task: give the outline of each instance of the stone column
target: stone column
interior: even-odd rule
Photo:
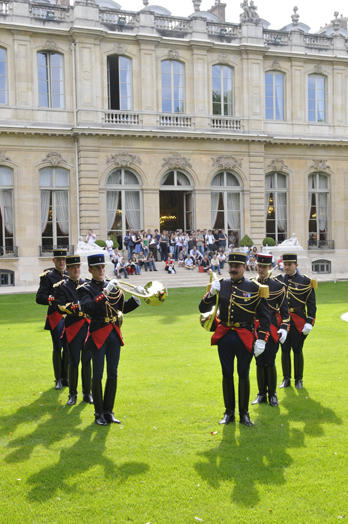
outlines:
[[[144,220],[143,225],[146,231],[149,227],[152,231],[155,229],[160,229],[159,217],[160,215],[160,206],[159,191],[158,187],[149,186],[147,187],[143,187],[142,191],[143,195],[143,214]]]

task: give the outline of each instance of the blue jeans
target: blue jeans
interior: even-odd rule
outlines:
[[[140,265],[136,264],[135,267],[135,273],[136,275],[140,275]]]
[[[128,243],[128,260],[131,259],[134,251],[134,245],[130,246]]]
[[[202,245],[197,245],[197,249],[203,256],[204,252],[204,246]]]
[[[156,270],[155,262],[153,261],[148,261],[148,263],[150,271],[154,270],[155,272]]]

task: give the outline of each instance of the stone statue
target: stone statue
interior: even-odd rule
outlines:
[[[300,246],[299,242],[294,232],[292,236],[290,239],[288,239],[284,240],[281,244],[278,245],[282,246]]]
[[[254,5],[254,1],[250,0],[250,4],[249,6],[248,0],[243,0],[242,4],[239,5],[243,9],[243,13],[240,15],[240,19],[241,23],[259,23],[260,19],[260,18],[257,12],[257,6]]]
[[[87,243],[83,241],[83,237],[81,236],[80,236],[76,251],[75,252],[76,255],[86,255],[92,254],[97,252],[101,252],[106,249],[104,248],[103,248],[94,243],[92,244],[87,244]]]

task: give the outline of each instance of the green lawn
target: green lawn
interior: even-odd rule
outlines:
[[[145,305],[125,317],[123,331],[125,343],[121,356],[115,414],[122,421],[121,425],[99,427],[94,424],[93,407],[82,402],[80,393],[76,407],[65,407],[68,390],[54,391],[50,334],[43,329],[46,308],[36,305],[34,295],[0,296],[1,435],[0,490],[1,502],[0,523],[54,524],[131,523],[141,524],[238,523],[332,523],[348,516],[347,475],[348,468],[347,447],[348,419],[347,414],[348,324],[340,319],[341,314],[348,311],[348,282],[321,284],[317,292],[319,309],[316,324],[305,345],[304,390],[278,389],[279,409],[268,405],[250,406],[250,416],[255,425],[251,429],[238,423],[223,427],[217,424],[223,413],[220,366],[216,348],[210,346],[210,335],[201,328],[198,321],[198,303],[205,290],[198,288],[171,290],[164,305],[156,308]],[[251,401],[257,393],[254,360],[251,367]],[[281,380],[280,357],[278,353],[278,384]]]

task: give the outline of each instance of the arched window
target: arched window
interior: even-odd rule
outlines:
[[[3,104],[7,104],[7,73],[6,54],[6,50],[2,48],[0,48],[0,103]]]
[[[184,113],[184,68],[183,64],[177,61],[170,60],[166,60],[161,63],[162,100],[162,112],[177,113]]]
[[[44,51],[38,53],[38,77],[39,99],[39,106],[49,108],[64,108],[64,88],[63,65],[63,57],[61,54],[54,52]]]
[[[115,55],[110,55],[107,59],[108,101],[108,108],[115,110],[132,110],[132,88],[131,65],[131,60],[127,57]]]
[[[228,235],[229,240],[229,244],[234,244],[235,247],[238,247],[241,234],[241,186],[237,175],[227,171],[222,171],[215,175],[211,184],[211,229],[220,229],[224,228]]]
[[[266,193],[266,236],[274,239],[277,244],[288,238],[288,195],[287,176],[283,174],[274,172],[266,175],[265,183]]]
[[[60,167],[48,167],[40,170],[41,215],[41,223],[42,245],[43,251],[49,252],[55,247],[62,247],[67,248],[69,244],[70,215],[69,210],[69,171]]]
[[[325,82],[325,77],[318,75],[308,75],[308,122],[326,122],[326,112],[325,105],[326,107]]]
[[[0,250],[2,254],[13,250],[14,240],[14,224],[13,201],[13,170],[4,166],[0,166]]]
[[[178,170],[172,170],[165,173],[162,177],[160,184],[160,224],[162,229],[172,230],[181,229],[188,231],[192,230],[194,226],[194,212],[193,185],[188,175]]]
[[[232,68],[224,65],[214,65],[212,68],[212,94],[213,114],[216,115],[229,116],[233,115],[233,77]]]
[[[329,178],[327,175],[320,173],[310,174],[308,178],[308,203],[309,225],[309,246],[313,246],[318,245],[320,248],[320,242],[326,242],[329,238]]]
[[[284,74],[277,72],[271,72],[273,71],[265,73],[265,103],[266,119],[275,120],[284,120]]]
[[[141,190],[139,179],[135,173],[125,168],[113,170],[109,175],[106,182],[107,189],[106,194],[106,224],[107,234],[113,234],[120,244],[126,234],[131,228],[135,231],[140,230],[142,226],[142,213]]]

